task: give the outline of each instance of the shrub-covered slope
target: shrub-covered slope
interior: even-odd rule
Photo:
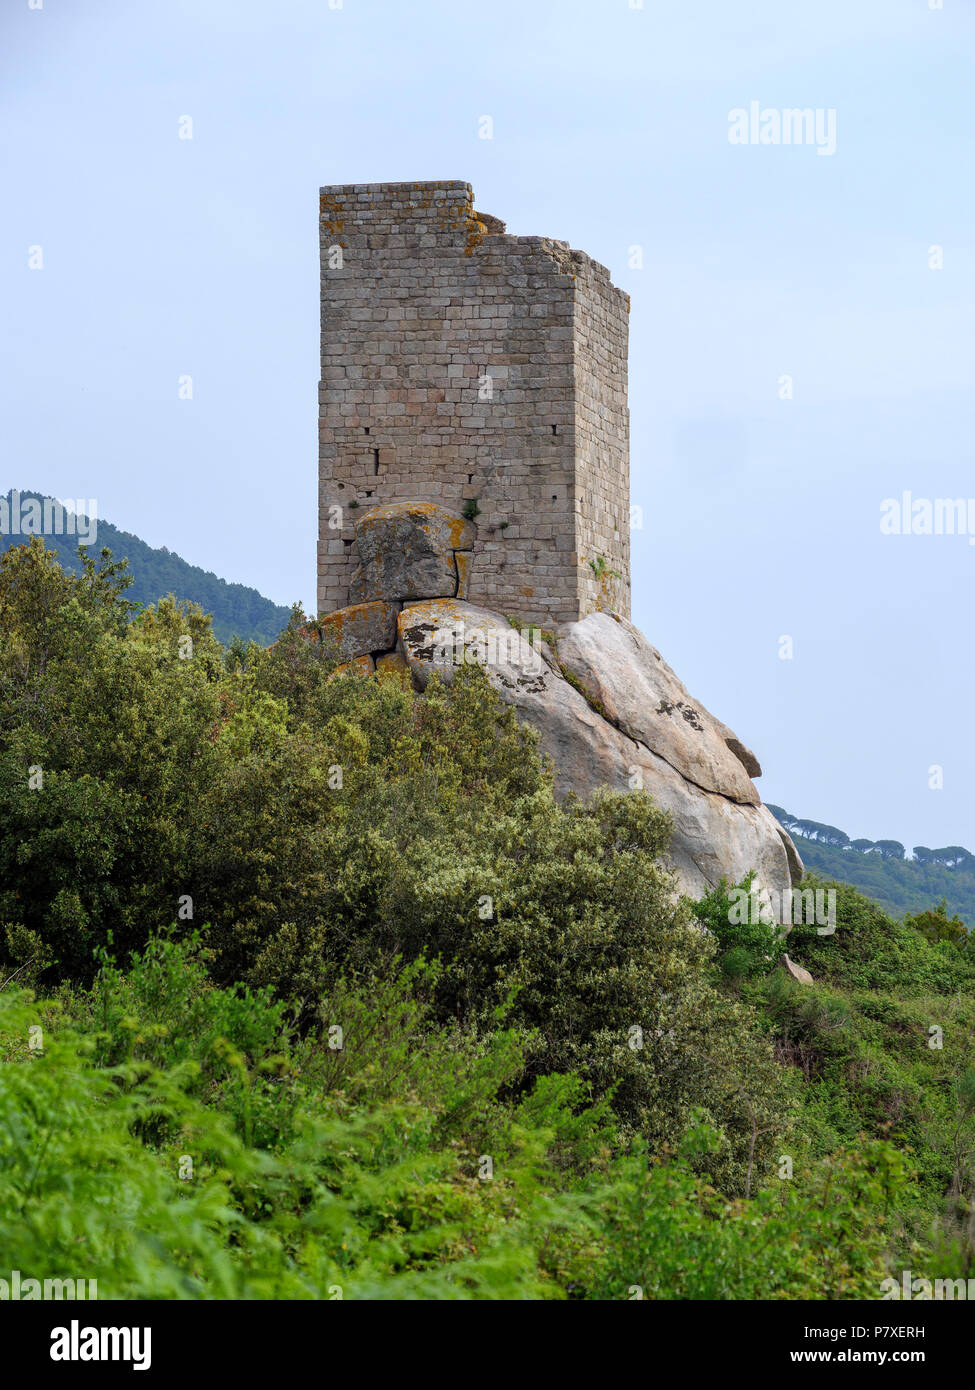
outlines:
[[[98,1280],[101,1297],[656,1298],[877,1297],[884,1274],[907,1266],[945,1276],[971,1269],[973,974],[964,945],[891,920],[850,889],[839,890],[836,934],[796,933],[788,947],[817,981],[799,988],[778,975],[768,929],[735,927],[720,892],[698,905],[676,898],[660,861],[668,820],[641,792],[559,805],[534,741],[473,668],[419,696],[396,676],[335,675],[335,657],[294,618],[277,646],[219,645],[200,611],[168,601],[132,617],[121,568],[103,562],[70,576],[37,541],[0,559],[0,1243],[23,1274],[55,1270]]]

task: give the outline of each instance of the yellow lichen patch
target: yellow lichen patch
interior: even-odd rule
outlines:
[[[437,503],[421,502],[394,502],[371,507],[356,523],[356,529],[371,527],[407,516],[417,530],[428,537],[434,553],[472,549],[475,531],[471,522],[447,511]],[[441,528],[445,528],[447,534],[445,540]]]
[[[349,619],[349,608],[343,608],[325,616],[321,620],[321,625],[324,632],[333,637],[340,643]]]
[[[377,657],[375,662],[377,675],[381,677],[399,680],[404,685],[410,682],[410,673],[408,664],[404,655],[399,652],[393,652]]]
[[[365,655],[353,659],[336,667],[330,679],[341,675],[358,673],[371,674],[376,670],[375,663],[371,655]]]
[[[320,197],[320,212],[322,229],[333,235],[337,234],[344,230],[344,218],[334,215],[342,211],[342,205],[336,200],[323,193]]]
[[[458,578],[457,598],[466,599],[469,592],[470,577],[473,554],[469,551],[454,551],[454,557]]]
[[[380,519],[387,519],[404,513],[434,516],[440,509],[438,504],[422,502],[392,502],[371,507],[356,524],[361,525],[367,520]]]
[[[470,257],[488,234],[487,224],[480,219],[474,210],[470,209],[467,216],[467,222],[465,246],[464,255]]]
[[[463,518],[451,517],[448,524],[451,548],[455,550],[465,548],[466,532],[471,523]]]
[[[412,604],[403,609],[397,618],[400,634],[421,623],[435,621],[438,626],[448,627],[452,625],[463,624],[467,619],[457,600],[443,599],[431,599]]]

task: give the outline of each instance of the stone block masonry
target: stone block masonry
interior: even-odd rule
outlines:
[[[553,627],[603,607],[630,616],[627,360],[628,297],[612,285],[606,269],[562,241],[507,235],[499,219],[474,211],[472,188],[465,181],[344,185],[322,188],[320,198],[322,336],[321,340],[318,612],[330,613],[349,604],[351,580],[359,564],[353,526],[366,509],[407,501],[436,503],[455,514],[473,516],[477,530],[465,577],[470,602]]]

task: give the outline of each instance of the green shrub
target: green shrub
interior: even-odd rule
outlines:
[[[870,1297],[879,1278],[887,1209],[903,1176],[899,1158],[880,1144],[770,1187],[749,1202],[727,1202],[694,1173],[704,1155],[721,1150],[724,1138],[697,1111],[672,1161],[650,1164],[643,1144],[623,1154],[607,1104],[588,1105],[586,1084],[569,1074],[540,1078],[513,1099],[510,1084],[525,1074],[524,1038],[506,1029],[479,1036],[434,1024],[430,999],[439,969],[418,962],[367,993],[343,981],[323,1005],[323,1019],[341,1020],[341,1048],[282,1033],[280,1008],[265,997],[215,989],[200,976],[197,945],[168,941],[144,954],[127,977],[106,964],[91,991],[40,1002],[10,989],[0,994],[0,1244],[24,1277],[95,1278],[100,1298],[275,1298],[464,1299],[627,1298],[635,1284],[651,1297]],[[205,1059],[199,1065],[186,1057],[186,1040],[172,1024],[175,1000],[187,1007]],[[124,1042],[125,1061],[102,1064]],[[241,1046],[214,1032],[223,1021]]]
[[[625,1299],[637,1296],[655,1299],[876,1299],[886,1273],[887,1213],[910,1175],[902,1157],[892,1146],[876,1141],[862,1144],[856,1152],[837,1152],[829,1162],[783,1180],[748,1203],[728,1203],[693,1177],[683,1164],[647,1168],[641,1154],[631,1160],[625,1181],[608,1197],[603,1250],[586,1293],[592,1298]],[[715,1141],[704,1126],[704,1148]]]
[[[146,1053],[181,1055],[182,1042],[159,1018],[159,1000],[129,1023],[132,1059],[111,1067],[96,1065],[106,1035],[80,1033],[52,1006],[9,991],[0,996],[0,1244],[26,1277],[96,1278],[101,1298],[529,1298],[562,1296],[538,1254],[547,1230],[570,1231],[581,1224],[572,1203],[562,1198],[564,1159],[550,1164],[546,1153],[561,1127],[560,1151],[584,1148],[589,1131],[606,1123],[568,1114],[565,1103],[576,1095],[542,1097],[536,1109],[552,1130],[540,1128],[528,1108],[501,1128],[486,1113],[501,1106],[495,1094],[516,1064],[517,1048],[511,1038],[436,1049],[437,1066],[411,1036],[414,1076],[405,1067],[400,1095],[387,1099],[369,1086],[376,1072],[366,1057],[352,1063],[346,1086],[329,1086],[301,1049],[252,1063],[227,1040],[213,1044],[254,1098],[250,1109],[236,1105],[234,1089],[216,1067],[201,1090],[201,1069],[190,1061],[149,1062]],[[261,1099],[275,1091],[292,1093],[291,1123],[278,1127],[276,1143],[261,1146],[252,1132]],[[480,1177],[484,1152],[477,1143],[485,1129],[496,1133],[491,1180]],[[207,1006],[212,1017],[233,1017],[234,1001],[216,993]],[[30,1029],[43,1019],[43,1050],[30,1050]],[[137,999],[145,980],[124,989]],[[280,1021],[268,1004],[268,1031]]]
[[[802,887],[836,892],[836,931],[822,936],[814,927],[796,926],[789,935],[790,951],[794,943],[797,956],[816,977],[845,982],[848,987],[889,992],[903,996],[950,992],[963,981],[967,989],[975,985],[975,964],[949,945],[930,942],[909,920],[897,923],[850,885],[822,880],[806,875]]]
[[[125,572],[108,559],[67,577],[37,544],[0,559],[0,1239],[23,1270],[94,1272],[105,1295],[151,1297],[376,1297],[624,1297],[634,1283],[654,1297],[868,1297],[882,1256],[971,1264],[975,1153],[971,1068],[975,1045],[974,963],[945,911],[898,923],[840,884],[834,934],[794,927],[788,948],[816,977],[803,987],[768,969],[782,944],[773,928],[734,921],[725,883],[695,906],[678,899],[662,862],[671,822],[644,794],[557,803],[536,741],[475,668],[417,694],[394,680],[333,676],[338,658],[297,610],[272,651],[239,642],[224,653],[198,610],[169,601],[136,614],[124,598]],[[798,1178],[781,1178],[782,1155],[792,1156]],[[918,1181],[903,1180],[910,1149]]]
[[[765,974],[773,967],[782,951],[785,940],[785,930],[773,922],[762,919],[758,894],[754,888],[755,874],[751,871],[733,888],[724,877],[716,887],[693,905],[694,916],[715,937],[719,952],[718,959],[721,970],[730,981]]]

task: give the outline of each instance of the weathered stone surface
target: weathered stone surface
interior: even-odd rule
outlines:
[[[409,667],[404,655],[397,650],[377,657],[375,663],[377,673],[390,673],[409,681],[410,675]]]
[[[360,563],[350,582],[350,596],[356,601],[383,599],[389,601],[434,597],[453,597],[459,587],[454,551],[469,551],[474,544],[475,530],[471,523],[434,503],[400,502],[372,508],[355,521],[356,547]]]
[[[735,733],[726,725],[712,716],[713,721],[731,752],[738,758],[750,778],[762,777],[762,770],[759,760],[752,750],[742,743]]]
[[[389,650],[395,645],[398,604],[378,601],[352,605],[327,615],[320,622],[322,638],[336,641],[341,658],[347,661],[377,651]]]
[[[355,529],[360,559],[364,564],[373,558],[377,550],[406,541],[422,553],[446,554],[456,550],[473,550],[477,529],[473,523],[435,503],[423,501],[401,501],[373,507],[356,520]]]
[[[787,954],[783,953],[778,962],[779,967],[792,979],[798,983],[806,985],[814,983],[812,975],[807,970],[793,962]]]
[[[476,502],[479,522],[469,589],[456,594],[496,612],[518,614],[548,627],[579,618],[602,602],[629,613],[629,549],[627,350],[629,298],[590,257],[553,238],[506,235],[500,222],[478,214],[467,182],[349,184],[321,188],[321,362],[319,396],[319,480],[318,613],[348,605],[354,569],[353,525],[362,508],[429,498],[455,513]],[[363,586],[359,580],[355,598],[401,596]],[[445,592],[424,584],[415,596]]]
[[[780,824],[776,821],[776,827],[787,854],[793,887],[801,882],[804,872],[804,866],[793,840]]]
[[[761,901],[779,921],[785,889],[792,886],[789,858],[777,823],[765,807],[701,789],[653,750],[607,721],[499,615],[457,600],[413,604],[401,612],[398,622],[401,642],[413,675],[422,689],[434,669],[447,681],[453,678],[458,653],[462,660],[483,661],[491,683],[524,721],[539,731],[542,750],[552,759],[558,795],[574,792],[585,800],[598,785],[625,792],[641,786],[673,818],[674,828],[668,859],[682,891],[697,898],[725,877],[736,883],[754,869]],[[604,694],[612,708],[620,709],[624,693],[604,683]]]
[[[600,611],[558,630],[557,658],[575,678],[588,696],[620,730],[647,746],[686,779],[708,792],[715,792],[744,804],[759,805],[760,799],[740,759],[730,748],[725,736],[733,734],[692,697],[662,657],[637,628],[622,618]]]
[[[366,674],[372,674],[377,667],[371,655],[357,656],[350,661],[337,666],[332,674],[332,678],[345,674],[359,672]]]
[[[389,601],[415,598],[419,592],[424,597],[453,597],[457,588],[457,574],[453,556],[430,556],[410,559],[405,554],[398,557],[390,555],[383,564],[367,568],[360,566],[353,571],[349,586],[350,603],[367,602],[382,599]]]
[[[493,686],[504,692],[537,686],[549,670],[541,654],[502,616],[459,600],[432,600],[409,604],[397,619],[400,642],[410,669],[423,688],[433,669],[438,669],[442,679],[449,681],[459,665],[484,665]]]
[[[456,597],[464,600],[468,598],[470,586],[471,569],[473,557],[473,553],[469,551],[458,551],[454,552],[454,560],[457,572],[457,586]]]

